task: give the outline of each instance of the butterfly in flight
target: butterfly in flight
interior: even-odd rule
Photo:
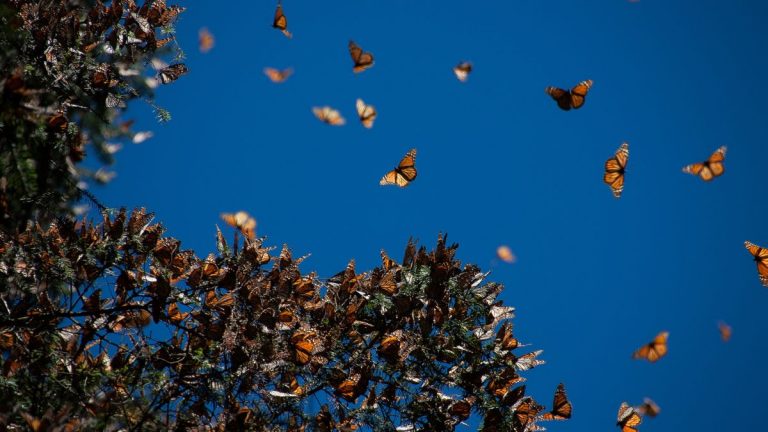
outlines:
[[[584,105],[586,96],[593,83],[593,80],[586,80],[581,82],[571,89],[570,91],[551,86],[547,87],[544,91],[548,94],[556,101],[558,106],[563,110],[577,109],[582,107]]]
[[[501,260],[507,263],[513,263],[516,261],[516,257],[512,251],[507,245],[502,245],[497,248],[497,257]]]
[[[763,286],[768,287],[768,249],[758,246],[746,240],[745,246],[752,255],[757,265],[757,269],[760,280]]]
[[[718,328],[723,342],[727,342],[730,340],[732,333],[732,327],[724,322],[720,321],[718,324]]]
[[[288,79],[293,73],[293,68],[288,68],[281,70],[269,67],[264,68],[264,73],[272,82],[277,83],[281,83]]]
[[[617,426],[621,427],[623,432],[637,432],[636,426],[641,425],[642,419],[638,412],[632,407],[625,402],[623,402],[620,407],[618,412],[617,419]]]
[[[624,142],[617,150],[614,156],[608,159],[605,163],[605,171],[603,180],[611,189],[616,198],[620,198],[624,187],[625,168],[628,161],[628,143]]]
[[[230,226],[239,230],[250,239],[254,239],[256,224],[256,220],[244,211],[240,211],[234,214],[226,213],[221,213],[221,218]]]
[[[348,46],[350,55],[353,61],[354,61],[353,72],[358,73],[363,71],[373,66],[374,60],[372,53],[363,51],[354,41],[350,40]]]
[[[380,185],[396,185],[400,187],[408,186],[417,176],[417,172],[415,166],[416,149],[410,149],[402,159],[397,167],[385,174],[380,181]]]
[[[366,105],[363,100],[358,98],[356,101],[356,107],[359,118],[364,127],[369,129],[373,127],[374,120],[376,120],[377,112],[374,106],[370,105]]]
[[[213,48],[214,44],[214,36],[205,28],[199,29],[199,48],[200,52],[205,53],[209,52]]]
[[[554,397],[553,406],[552,410],[544,414],[539,419],[545,421],[552,420],[566,420],[571,418],[572,410],[572,404],[568,399],[562,383],[560,383],[557,388]]]
[[[633,359],[645,359],[651,362],[655,362],[667,354],[668,349],[667,344],[669,333],[665,331],[662,331],[649,343],[641,347],[634,352],[632,356]]]
[[[468,81],[468,77],[472,70],[472,64],[468,62],[461,62],[453,68],[453,71],[459,81],[464,82]]]
[[[715,151],[709,158],[709,159],[703,162],[691,164],[683,168],[683,172],[699,176],[703,181],[710,181],[724,173],[724,167],[723,162],[725,158],[725,154],[727,149],[726,146],[722,146]]]
[[[292,38],[292,34],[287,30],[287,19],[283,12],[282,6],[279,1],[274,16],[273,25],[272,23],[273,28],[279,29],[287,38]]]
[[[345,124],[345,120],[338,111],[328,106],[321,107],[313,107],[312,110],[315,116],[320,120],[330,125],[335,126],[341,126]]]
[[[649,398],[644,398],[644,402],[636,408],[637,412],[642,416],[648,416],[652,418],[657,416],[661,410],[659,406],[655,402]]]
[[[158,72],[158,78],[162,84],[168,84],[176,80],[183,75],[187,74],[188,70],[184,63],[177,63],[179,64],[174,64],[161,69]]]

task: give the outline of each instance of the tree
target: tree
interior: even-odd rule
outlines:
[[[359,274],[353,260],[341,273],[326,279],[300,271],[301,258],[294,258],[286,245],[278,252],[254,236],[247,214],[227,215],[225,220],[235,228],[231,242],[217,229],[215,253],[203,259],[184,249],[144,210],[103,210],[101,222],[72,219],[70,205],[84,190],[78,183],[87,173],[77,168],[85,142],[97,150],[118,134],[131,134],[117,124],[123,100],[149,97],[151,91],[136,65],[153,57],[165,42],[155,35],[183,9],[152,0],[139,7],[131,1],[113,2],[108,8],[97,2],[52,0],[47,2],[16,0],[0,8],[4,30],[0,42],[3,73],[0,200],[3,215],[0,236],[0,427],[11,430],[25,424],[34,430],[185,430],[190,429],[320,431],[365,429],[379,431],[446,431],[475,415],[483,431],[533,431],[543,407],[526,394],[520,373],[543,363],[537,351],[522,353],[512,330],[513,309],[496,299],[504,287],[485,280],[487,275],[474,265],[463,265],[455,258],[456,248],[440,236],[432,252],[410,240],[399,263],[382,251],[382,266]],[[160,70],[158,81],[171,82],[187,69],[181,63]]]

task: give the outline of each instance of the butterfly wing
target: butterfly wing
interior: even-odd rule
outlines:
[[[656,336],[652,342],[641,347],[633,353],[633,358],[638,359],[643,358],[651,362],[655,362],[667,354],[668,349],[667,346],[668,332],[662,331]]]
[[[616,198],[620,198],[624,187],[624,182],[625,168],[628,161],[628,143],[623,143],[616,152],[614,156],[608,159],[605,163],[605,171],[603,180],[611,189]]]
[[[377,113],[374,107],[370,105],[366,105],[361,99],[357,99],[356,103],[356,107],[360,120],[364,127],[371,129],[375,120]]]
[[[555,87],[550,86],[545,89],[546,93],[552,97],[556,102],[561,109],[566,111],[571,109],[571,96],[569,91]]]
[[[570,105],[575,109],[577,109],[584,105],[586,96],[593,83],[593,80],[586,80],[581,82],[571,89],[570,94]]]
[[[178,63],[167,67],[162,69],[158,73],[158,78],[162,84],[167,84],[176,80],[181,76],[187,74],[188,70],[184,63]]]
[[[275,13],[273,23],[273,27],[280,30],[287,37],[291,39],[292,35],[287,29],[287,19],[283,12],[281,4],[278,4]]]
[[[292,75],[293,71],[291,68],[280,70],[269,67],[264,68],[264,73],[272,82],[277,83],[281,83],[285,81],[289,77]]]
[[[345,120],[338,111],[328,106],[322,107],[316,107],[312,108],[313,113],[318,119],[330,125],[335,126],[341,126],[345,124]]]
[[[415,163],[416,149],[411,149],[401,160],[398,166],[394,170],[390,171],[381,178],[380,185],[396,185],[400,187],[404,187],[408,185],[416,178],[417,174]]]
[[[350,55],[354,61],[353,72],[358,73],[364,71],[372,66],[374,61],[373,56],[370,52],[366,52],[361,49],[355,42],[350,40],[348,46]]]
[[[453,68],[453,71],[459,81],[466,82],[468,78],[469,74],[472,71],[472,67],[471,63],[466,62],[462,62]]]
[[[570,418],[572,413],[572,405],[568,399],[564,389],[564,385],[560,383],[557,388],[555,393],[552,407],[553,407],[551,411],[542,415],[540,419],[545,421],[552,420],[566,420]]]
[[[768,249],[758,246],[747,241],[745,242],[745,246],[753,256],[756,263],[759,276],[761,282],[764,286],[768,287]]]
[[[727,149],[725,146],[722,146],[713,153],[710,157],[707,162],[713,178],[722,175],[724,172],[724,166],[723,162],[725,158],[725,153]]]

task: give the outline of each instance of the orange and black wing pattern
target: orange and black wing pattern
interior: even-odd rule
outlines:
[[[617,150],[614,156],[608,159],[605,163],[605,171],[603,180],[611,189],[616,198],[620,198],[624,187],[625,170],[629,155],[628,148],[628,143],[624,142]]]
[[[468,62],[461,62],[453,68],[453,71],[458,80],[462,82],[466,82],[472,70],[472,64]]]
[[[727,148],[725,145],[719,148],[705,161],[688,165],[683,168],[683,172],[686,173],[698,176],[705,181],[710,181],[724,173],[724,161]]]
[[[667,331],[662,331],[649,343],[636,350],[633,354],[633,359],[645,359],[652,363],[657,361],[667,354],[668,349],[667,342],[669,334]]]
[[[369,129],[372,128],[377,115],[377,112],[374,106],[365,104],[363,100],[358,98],[356,101],[356,109],[360,120],[364,127]]]
[[[561,382],[557,388],[554,397],[553,405],[551,410],[540,417],[540,420],[546,421],[551,420],[566,420],[571,418],[572,410],[572,404],[568,399],[563,385]]]
[[[768,249],[758,246],[746,240],[745,246],[752,255],[757,266],[757,269],[760,281],[764,287],[768,287]]]
[[[546,88],[545,92],[549,95],[556,101],[558,106],[563,110],[577,109],[582,107],[584,105],[586,97],[593,83],[593,80],[586,80],[579,83],[570,90],[567,90],[551,86]]]
[[[622,432],[637,432],[636,426],[641,425],[642,419],[638,412],[635,409],[624,402],[620,406],[617,417],[617,424],[622,430]]]
[[[279,2],[275,12],[272,27],[278,29],[288,38],[292,38],[292,34],[287,30],[287,19],[283,11],[282,6]]]
[[[416,178],[417,174],[415,166],[416,149],[411,149],[402,159],[397,167],[384,175],[380,181],[380,185],[396,185],[400,187],[406,187]]]
[[[334,126],[340,126],[345,125],[346,121],[341,115],[338,111],[328,106],[321,107],[313,107],[312,110],[316,118],[327,124]]]
[[[353,72],[358,73],[363,71],[373,66],[374,62],[374,58],[372,53],[364,51],[354,41],[350,40],[348,45],[349,51],[351,57],[354,62],[353,68]]]

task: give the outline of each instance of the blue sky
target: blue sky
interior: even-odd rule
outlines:
[[[768,107],[762,94],[766,65],[768,3],[755,1],[615,1],[531,0],[471,2],[402,0],[314,2],[283,1],[292,41],[270,27],[275,2],[190,2],[177,27],[179,43],[186,49],[190,74],[158,92],[158,103],[172,111],[173,121],[160,126],[146,105],[132,105],[128,113],[141,129],[154,129],[155,137],[139,145],[127,145],[117,156],[115,181],[94,191],[108,206],[147,206],[185,246],[204,256],[215,249],[214,235],[220,212],[248,211],[259,221],[257,232],[274,245],[289,244],[297,255],[313,253],[302,267],[326,277],[341,270],[352,257],[361,271],[378,265],[380,248],[399,259],[410,235],[431,248],[441,231],[460,244],[459,258],[493,271],[491,278],[506,285],[502,298],[517,309],[515,335],[544,352],[545,365],[527,373],[529,392],[549,405],[556,385],[562,380],[575,407],[572,421],[545,426],[554,431],[611,430],[621,401],[637,404],[647,395],[661,404],[661,416],[644,421],[642,431],[717,430],[760,430],[764,425],[757,415],[767,403],[765,365],[768,291],[761,287],[743,240],[768,246],[764,170],[768,160]],[[630,143],[625,192],[619,201],[602,182],[603,163],[624,140]],[[582,110],[564,112],[543,92],[546,85],[569,87],[589,77],[595,83]],[[417,148],[418,179],[408,188],[380,187],[377,180],[412,147]],[[684,165],[705,159],[720,145],[727,145],[726,173],[709,184],[680,171]],[[630,359],[632,351],[662,330],[670,331],[669,355],[654,365]],[[350,38],[375,55],[375,67],[354,75],[346,44]],[[313,119],[311,106],[333,105],[348,119],[348,125],[336,129]],[[354,102],[359,96],[380,111],[373,130],[364,129],[355,118]],[[261,72],[264,66],[295,68],[295,75],[281,85],[272,84]],[[216,36],[216,46],[208,55],[197,52],[197,31],[205,26]],[[457,82],[450,69],[461,60],[471,61],[475,68],[467,83]],[[501,264],[494,259],[497,245],[508,244],[519,258],[515,265]],[[727,345],[719,340],[717,320],[733,325],[734,337]]]

